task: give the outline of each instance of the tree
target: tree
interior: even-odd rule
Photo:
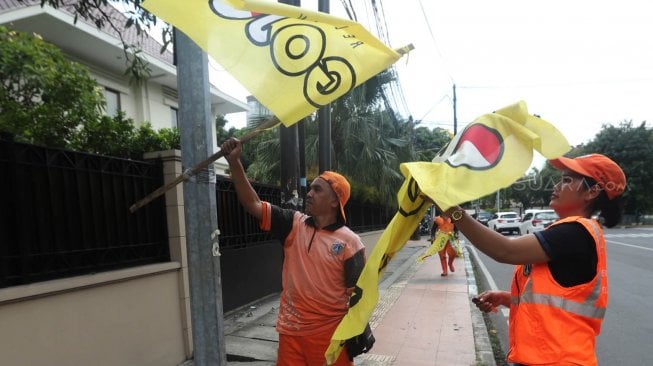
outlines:
[[[226,125],[229,121],[222,115],[218,115],[215,120],[216,132],[216,140],[218,144],[220,144],[229,138],[235,136],[237,129],[232,126],[229,130],[225,129]]]
[[[653,172],[650,168],[653,164],[653,131],[647,127],[645,121],[636,126],[630,121],[623,121],[617,126],[604,124],[602,130],[591,140],[586,144],[575,149],[574,156],[592,153],[600,153],[612,158],[623,170],[627,179],[627,186],[623,197],[625,213],[635,214],[649,212],[653,209]]]
[[[58,48],[44,41],[38,36],[16,31],[0,26],[0,130],[14,134],[19,141],[56,147],[65,147],[71,140],[77,126],[95,121],[100,118],[104,100],[102,94],[98,91],[96,83],[91,77],[87,69],[79,64],[68,60]]]
[[[430,130],[426,127],[416,127],[415,132],[415,146],[418,156],[418,160],[425,161],[431,161],[435,156],[452,138],[447,130],[437,127]]]

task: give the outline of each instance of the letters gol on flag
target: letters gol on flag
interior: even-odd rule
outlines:
[[[401,164],[401,168],[405,181],[398,194],[398,211],[383,233],[370,255],[359,279],[347,313],[337,328],[325,356],[329,365],[334,363],[343,347],[344,341],[362,333],[378,300],[378,283],[388,263],[405,244],[417,227],[429,205],[428,198],[434,201],[444,210],[456,205],[480,198],[510,185],[525,174],[532,161],[534,148],[548,159],[559,157],[570,149],[567,139],[551,124],[539,118],[529,115],[524,102],[519,102],[494,112],[481,116],[454,137],[439,156],[431,162],[414,162]]]
[[[231,0],[147,0],[142,7],[181,30],[217,61],[284,124],[288,126],[341,96],[394,63],[401,57],[399,53],[387,47],[368,32],[358,23],[288,5],[267,1]]]

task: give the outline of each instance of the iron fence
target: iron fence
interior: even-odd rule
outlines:
[[[0,288],[71,276],[165,261],[169,260],[164,200],[157,200],[132,215],[127,208],[131,203],[163,184],[161,164],[120,159],[36,146],[0,139],[0,267]]]
[[[227,250],[253,246],[273,240],[269,234],[260,230],[257,220],[247,213],[238,201],[231,179],[226,177],[218,176],[216,187],[217,201],[218,223],[220,231],[220,247]],[[381,205],[362,203],[352,199],[346,205],[346,213],[349,227],[356,232],[360,232],[383,229],[391,219],[394,212]],[[281,192],[280,187],[252,182],[252,186],[262,200],[277,205],[281,204]]]

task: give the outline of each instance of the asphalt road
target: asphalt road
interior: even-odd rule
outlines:
[[[653,333],[653,314],[651,306],[653,302],[653,227],[605,229],[608,260],[609,302],[601,333],[597,345],[597,354],[600,365],[617,365],[626,366],[653,365],[652,337]],[[481,261],[478,265],[479,274],[482,278],[480,282],[484,289],[496,288],[509,291],[513,266],[498,263],[476,250]],[[507,309],[490,316],[494,327],[502,342],[505,353],[507,336],[507,317],[508,313]]]

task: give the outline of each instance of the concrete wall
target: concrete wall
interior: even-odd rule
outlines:
[[[0,365],[21,366],[25,365],[108,366],[176,366],[191,358],[193,348],[183,203],[182,184],[165,194],[171,262],[155,264],[0,289]],[[174,150],[149,155],[164,160],[164,182],[168,182],[181,173],[180,151]]]
[[[34,285],[2,289],[0,304],[0,363],[4,365],[104,365],[108,366],[129,365],[178,365],[186,359],[178,297],[178,263],[170,263],[40,283]]]

